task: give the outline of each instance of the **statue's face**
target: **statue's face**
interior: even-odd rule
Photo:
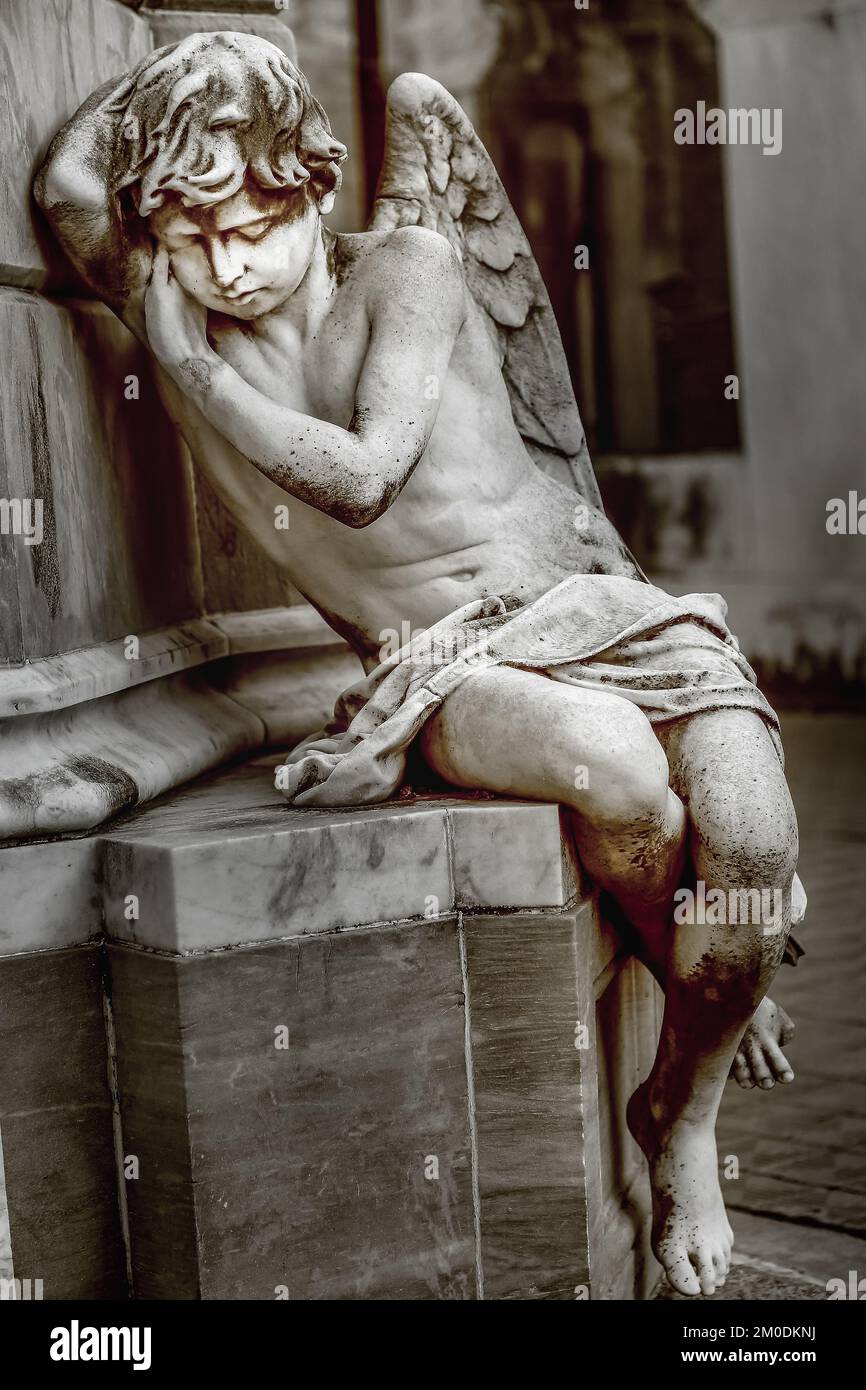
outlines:
[[[204,207],[187,208],[173,201],[151,212],[147,223],[161,245],[167,250],[175,277],[187,293],[206,308],[243,319],[253,319],[278,307],[297,289],[312,259],[320,220],[316,199],[303,188],[288,194],[276,195],[245,188],[226,200]]]

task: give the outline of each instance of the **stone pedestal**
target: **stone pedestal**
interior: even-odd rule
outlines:
[[[641,1162],[624,1126],[624,1102],[651,1063],[658,1023],[655,986],[599,918],[553,806],[454,797],[335,813],[293,811],[273,789],[270,766],[263,760],[194,783],[89,839],[0,850],[0,892],[14,908],[0,960],[0,1120],[15,1278],[42,1278],[45,1298],[370,1299],[643,1297],[658,1270],[647,1251],[647,1191]]]

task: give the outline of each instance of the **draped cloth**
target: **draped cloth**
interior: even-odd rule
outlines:
[[[412,743],[451,692],[473,674],[489,666],[507,665],[536,671],[553,680],[583,688],[608,692],[634,702],[654,725],[715,709],[732,708],[751,710],[764,720],[782,759],[777,716],[756,686],[756,677],[726,625],[727,604],[719,594],[690,594],[678,599],[643,581],[607,575],[572,575],[529,604],[496,596],[473,601],[419,633],[338,698],[331,723],[296,747],[286,760],[284,793],[295,806],[338,807],[378,803],[394,796],[402,784]]]

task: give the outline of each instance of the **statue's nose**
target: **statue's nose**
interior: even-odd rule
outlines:
[[[219,238],[212,238],[208,244],[208,252],[212,275],[215,282],[223,289],[229,288],[232,284],[244,274],[245,268],[241,262]]]

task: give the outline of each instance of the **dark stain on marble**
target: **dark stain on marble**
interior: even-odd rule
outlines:
[[[124,1154],[138,1158],[139,1177],[126,1183],[133,1296],[137,1299],[196,1299],[200,1296],[193,1185],[191,1179],[188,1101],[185,1083],[184,1027],[179,996],[177,962],[141,951],[108,947],[108,976],[115,1030],[117,1087],[122,1117]]]
[[[76,782],[83,782],[98,789],[107,814],[113,814],[136,805],[138,798],[138,788],[132,777],[119,767],[94,756],[67,757],[65,762],[22,777],[3,779],[0,783],[0,793],[7,802],[24,810],[32,810],[44,802],[48,793],[74,788]]]
[[[43,363],[37,323],[33,312],[28,312],[28,330],[33,367],[27,389],[28,438],[34,499],[41,499],[43,504],[43,533],[41,543],[28,548],[36,587],[41,590],[52,618],[56,617],[60,600],[60,578],[50,445],[45,398],[43,392]]]
[[[90,783],[100,788],[106,796],[111,815],[137,805],[139,792],[136,782],[125,770],[105,760],[92,755],[68,756],[64,766],[74,776],[83,782]]]

